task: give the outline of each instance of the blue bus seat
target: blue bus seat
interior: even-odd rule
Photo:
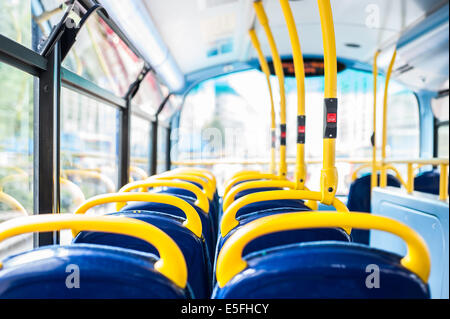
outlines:
[[[435,169],[433,170],[421,173],[416,176],[414,180],[414,190],[416,191],[437,195],[439,195],[440,187],[440,174],[438,170]]]
[[[348,196],[347,206],[350,211],[359,212],[364,212],[371,213],[371,174],[369,173],[357,179],[351,184]],[[356,229],[352,231],[352,236],[353,242],[355,242],[368,245],[370,240],[370,231],[364,230]],[[401,183],[397,178],[392,175],[388,174],[387,177],[387,185],[394,187],[401,187]],[[380,174],[378,174],[378,183],[380,178]]]
[[[197,237],[190,231],[182,225],[185,219],[158,212],[140,212],[124,211],[107,215],[139,219],[155,226],[162,230],[177,243],[185,258],[188,270],[188,282],[195,298],[209,298],[211,290],[211,282],[212,266],[209,253],[203,240]],[[124,235],[99,232],[85,231],[78,234],[74,241],[76,243],[104,245],[136,250],[141,252],[150,253],[159,257],[157,250],[150,244],[140,239]]]
[[[154,265],[158,258],[154,255],[127,249],[97,245],[74,244],[65,246],[47,246],[7,258],[3,263],[3,267],[0,272],[0,299],[38,299],[42,298],[57,299],[91,299],[132,298],[152,298],[170,299],[191,298],[189,283],[186,289],[181,289],[167,278],[154,269]],[[80,283],[79,288],[68,288],[66,281],[73,270],[67,266],[78,266],[80,277]]]
[[[283,246],[253,253],[244,257],[248,267],[232,279],[222,288],[216,286],[213,293],[212,298],[219,299],[231,299],[324,298],[388,299],[386,298],[425,299],[429,298],[429,287],[418,277],[400,264],[400,256],[352,243],[322,242],[316,242]],[[365,271],[370,264],[379,266],[380,283],[379,288],[368,289],[366,282],[369,273]]]
[[[202,232],[206,242],[210,256],[214,256],[214,249],[216,241],[216,236],[212,222],[210,216],[204,212],[194,204],[195,200],[191,198],[180,195],[175,195],[180,198],[181,198],[191,204],[195,208],[199,215],[202,223]],[[164,213],[175,216],[182,217],[186,217],[183,211],[173,206],[165,204],[158,203],[144,202],[140,202],[136,203],[129,204],[122,208],[121,211],[136,211],[159,212]]]

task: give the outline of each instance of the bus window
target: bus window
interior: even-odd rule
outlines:
[[[96,195],[116,191],[118,178],[117,146],[118,109],[63,87],[61,97],[61,176],[68,179],[79,186],[86,198]],[[63,212],[72,210],[67,206],[62,208]]]
[[[139,112],[142,112],[146,115],[150,116],[154,116],[159,106],[163,100],[163,97],[160,91],[158,83],[155,76],[151,73],[144,78],[136,95],[133,100],[133,105],[135,105]]]
[[[87,23],[80,32],[75,43],[68,56],[63,62],[63,66],[83,77],[108,90],[119,96],[124,96],[132,83],[137,77],[143,66],[143,62],[128,48],[114,31],[97,15],[89,19]]]
[[[433,112],[436,118],[437,134],[437,153],[438,157],[448,158],[449,154],[449,94],[432,100],[432,106]]]
[[[16,42],[29,48],[31,48],[31,34],[32,36],[31,27],[31,0],[22,0],[18,1],[0,1],[0,34]]]
[[[131,125],[132,129],[130,135],[131,133],[131,159],[130,176],[133,181],[143,179],[150,174],[149,170],[150,166],[149,162],[150,156],[150,129],[151,123],[149,120],[141,118],[136,115],[132,115],[131,120]]]
[[[168,133],[168,129],[164,126],[160,124],[158,126],[158,131],[157,136],[158,134],[157,155],[157,174],[162,173],[168,170],[166,160],[166,153],[168,145],[167,143]]]
[[[0,223],[9,219],[21,216],[33,214],[33,87],[33,77],[5,64],[0,63]],[[0,259],[7,255],[31,249],[33,245],[32,235],[26,235],[0,243]]]

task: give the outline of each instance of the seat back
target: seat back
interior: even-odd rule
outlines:
[[[155,226],[162,230],[174,240],[182,252],[186,261],[188,272],[188,282],[195,298],[209,298],[211,290],[211,282],[212,266],[208,251],[205,242],[183,226],[183,218],[178,217],[158,212],[154,212],[125,211],[108,215],[139,219]],[[78,234],[73,243],[93,244],[119,247],[154,254],[152,255],[160,256],[154,246],[140,239],[124,235],[108,233],[86,231]]]
[[[439,195],[439,191],[440,191],[439,187],[440,183],[440,174],[438,170],[432,170],[420,174],[415,177],[414,182],[414,188],[416,191],[437,195]]]
[[[124,249],[95,245],[70,245],[68,246],[50,246],[17,255],[6,259],[0,272],[0,299],[26,299],[49,298],[64,299],[68,298],[79,299],[141,298],[153,298],[174,299],[190,297],[189,289],[181,289],[153,268],[158,258],[151,254]]]
[[[222,299],[236,299],[247,298],[251,299],[302,298],[347,298],[370,299],[403,298],[407,299],[420,298],[429,298],[428,286],[417,276],[401,265],[399,256],[370,248],[366,246],[348,243],[317,242],[291,245],[266,250],[249,255],[245,258],[247,265],[246,269],[232,279],[223,287],[216,286],[213,293],[213,298]]]

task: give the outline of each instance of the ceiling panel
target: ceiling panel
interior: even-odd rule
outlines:
[[[246,30],[254,23],[254,15],[251,0],[144,0],[153,19],[175,59],[185,74],[219,64],[246,60],[257,57],[250,45]],[[398,38],[404,29],[422,19],[430,11],[440,4],[449,1],[434,0],[331,0],[336,28],[337,52],[339,57],[370,63],[374,51],[379,47],[388,44]],[[291,6],[295,17],[304,54],[323,55],[320,22],[316,0],[291,1]],[[286,27],[278,0],[265,0],[264,4],[281,55],[291,55],[291,48]],[[270,57],[270,51],[264,34],[256,22],[256,28],[265,54]],[[360,48],[348,48],[347,43],[359,44]]]

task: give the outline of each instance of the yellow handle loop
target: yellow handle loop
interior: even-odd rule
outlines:
[[[224,237],[234,228],[240,224],[236,219],[236,215],[239,210],[246,205],[258,202],[262,202],[276,200],[293,200],[297,199],[306,200],[320,201],[321,197],[321,193],[317,192],[302,190],[277,190],[251,194],[244,196],[231,204],[226,211],[224,211],[220,227],[221,231],[221,236]],[[336,210],[348,213],[348,208],[340,201],[335,197],[332,203]],[[348,234],[352,233],[350,228],[345,228],[345,230]]]
[[[212,200],[214,196],[214,190],[208,182],[203,178],[196,176],[188,174],[168,173],[163,173],[165,174],[156,175],[149,178],[148,180],[181,180],[195,183],[200,185],[205,192],[209,200]]]
[[[264,188],[270,188],[274,187],[279,188],[283,188],[296,189],[296,183],[291,181],[285,180],[267,180],[265,181],[251,181],[239,184],[234,186],[224,197],[223,203],[222,208],[223,206],[223,211],[226,211],[228,207],[232,204],[235,199],[235,196],[239,193],[243,191],[251,189]]]
[[[243,260],[242,255],[243,251],[247,244],[256,238],[268,234],[289,230],[318,228],[341,227],[351,227],[361,229],[372,229],[384,231],[397,235],[405,241],[407,245],[408,251],[407,255],[401,259],[401,263],[404,267],[417,275],[426,283],[428,280],[431,265],[429,252],[425,242],[417,233],[407,226],[399,222],[389,218],[363,213],[357,213],[345,214],[334,212],[319,212],[303,213],[299,212],[276,215],[261,218],[251,222],[243,226],[226,241],[218,256],[217,269],[216,273],[217,281],[220,287],[224,287],[233,277],[242,271],[247,267],[247,263]]]
[[[130,183],[122,187],[119,191],[119,193],[129,192],[134,189],[145,188],[143,189],[158,187],[171,187],[183,189],[192,192],[196,196],[196,200],[195,205],[201,209],[207,214],[209,213],[209,201],[207,197],[200,188],[191,183],[187,182],[180,181],[160,180],[147,180],[145,181],[139,181]],[[115,209],[120,210],[124,204],[118,203]]]
[[[183,211],[186,216],[186,220],[183,224],[183,226],[192,231],[197,237],[202,238],[202,225],[201,220],[196,210],[187,202],[175,196],[163,194],[140,193],[136,192],[137,193],[114,193],[95,196],[89,199],[75,211],[75,214],[84,214],[91,208],[100,205],[110,203],[115,203],[115,202],[124,204],[128,202],[136,201],[143,202],[152,202],[170,205],[178,208]],[[76,235],[77,231],[73,233]]]
[[[280,176],[272,174],[268,174],[257,172],[258,173],[253,173],[243,174],[236,177],[232,179],[228,182],[226,183],[224,191],[224,196],[226,196],[229,192],[236,184],[244,181],[259,180],[267,179],[270,180],[279,180],[284,178],[280,178]]]
[[[12,219],[0,224],[0,242],[8,238],[26,233],[37,232],[47,232],[68,229],[75,229],[81,231],[95,231],[119,234],[135,237],[143,240],[154,246],[159,252],[160,258],[154,265],[156,270],[182,288],[186,288],[187,278],[187,266],[183,255],[177,244],[164,232],[158,228],[150,224],[136,219],[120,217],[106,216],[86,216],[62,214],[50,214],[48,215],[39,215]]]
[[[261,173],[260,171],[252,170],[243,170],[245,171],[240,171],[236,173],[235,173],[230,177],[232,178],[227,179],[224,184],[226,185],[227,184],[233,179],[240,176],[251,174],[257,174]]]
[[[25,216],[28,216],[28,213],[25,208],[21,205],[19,201],[16,200],[16,199],[0,190],[0,202],[4,203],[7,205],[12,208],[12,210],[16,211],[20,213]]]

